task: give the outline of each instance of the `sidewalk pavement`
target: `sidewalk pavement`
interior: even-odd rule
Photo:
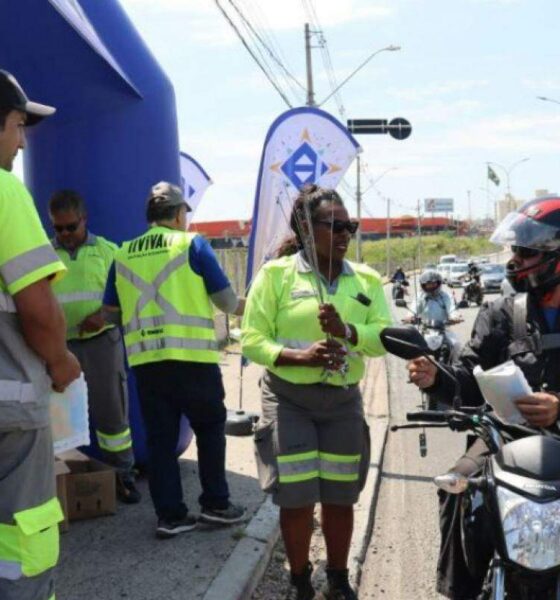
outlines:
[[[57,600],[248,600],[266,567],[272,550],[279,537],[278,511],[260,490],[256,476],[252,437],[227,437],[227,469],[232,501],[246,506],[248,511],[247,523],[229,527],[200,526],[171,540],[157,540],[154,535],[156,522],[145,479],[138,481],[143,497],[141,504],[130,506],[120,504],[116,516],[71,523],[69,532],[61,536],[61,557],[57,571]],[[357,582],[371,528],[371,505],[377,490],[379,472],[387,427],[387,399],[384,360],[371,360],[364,383],[364,400],[372,435],[372,458],[368,482],[356,510],[356,523],[350,563],[352,581]],[[199,511],[197,499],[200,491],[197,473],[196,446],[193,442],[180,459],[186,502],[194,515]],[[226,354],[221,366],[226,390],[227,408],[237,409],[239,399],[240,355]],[[260,412],[260,395],[258,385],[262,367],[251,365],[245,369],[243,385],[243,406],[244,410]]]

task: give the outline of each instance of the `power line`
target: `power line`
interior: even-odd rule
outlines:
[[[220,4],[219,0],[215,0],[215,4],[236,34],[253,59],[255,61],[266,77],[290,109],[292,105],[289,100],[272,77],[267,70],[261,63],[258,58],[249,45],[238,28]]]
[[[286,67],[281,60],[264,40],[261,35],[257,32],[255,28],[247,18],[239,7],[233,0],[229,0],[230,5],[231,4],[242,20],[253,34],[269,55],[270,57],[288,78],[303,90],[306,91],[304,86]]]

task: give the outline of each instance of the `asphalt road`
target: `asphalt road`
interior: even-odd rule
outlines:
[[[444,429],[426,430],[428,453],[425,458],[420,457],[418,438],[420,430],[389,432],[385,453],[380,489],[375,514],[374,530],[363,568],[359,599],[416,600],[443,599],[435,590],[435,575],[439,541],[436,488],[431,481],[434,476],[446,471],[463,452],[465,447],[464,434],[457,434]],[[390,398],[391,424],[406,423],[406,412],[418,409],[421,401],[420,392],[408,383],[404,360],[389,355],[387,360]],[[452,328],[463,342],[468,339],[478,309],[474,307],[460,311],[466,321]],[[404,309],[395,308],[395,317],[399,319],[409,313]],[[456,290],[456,294],[459,299],[461,290]]]

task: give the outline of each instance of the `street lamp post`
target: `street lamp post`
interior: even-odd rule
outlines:
[[[390,45],[386,47],[378,50],[374,52],[353,71],[326,97],[318,104],[319,108],[333,96],[371,60],[375,56],[380,53],[386,51],[397,51],[401,50],[401,46],[394,45]]]
[[[508,211],[510,212],[516,208],[513,205],[513,198],[511,192],[510,177],[511,173],[515,168],[521,164],[530,160],[530,157],[526,157],[518,161],[507,167],[495,162],[489,162],[486,164],[496,166],[503,170],[506,175],[506,180],[508,203]]]

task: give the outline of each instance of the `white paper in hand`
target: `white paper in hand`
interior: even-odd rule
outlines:
[[[88,398],[87,385],[82,372],[80,377],[72,382],[63,393],[51,392],[50,401],[50,416],[55,455],[82,445],[89,445],[90,441],[89,431]]]
[[[476,366],[473,372],[483,396],[487,403],[491,405],[497,416],[505,421],[516,424],[521,424],[526,422],[513,401],[533,393],[522,371],[513,361],[509,361],[484,372],[480,366]]]

